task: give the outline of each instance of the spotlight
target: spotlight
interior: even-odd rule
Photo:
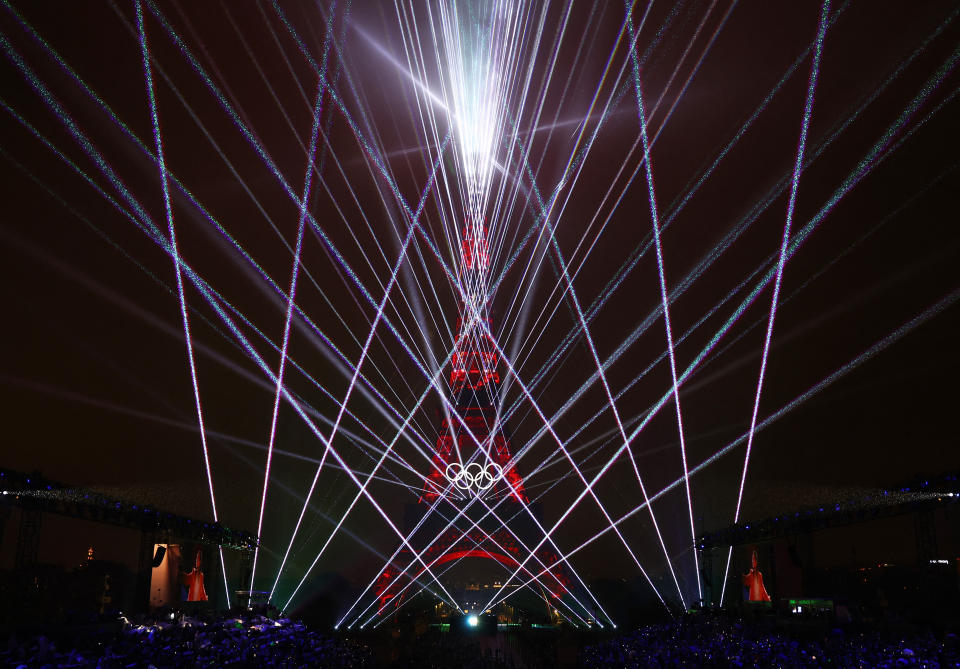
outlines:
[[[479,623],[479,620],[477,615],[472,614],[467,617],[467,622],[470,627],[477,627]]]

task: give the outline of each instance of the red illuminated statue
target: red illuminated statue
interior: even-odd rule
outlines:
[[[187,601],[208,601],[208,597],[205,590],[204,583],[204,575],[201,570],[202,564],[202,551],[197,547],[195,555],[195,564],[192,570],[183,574],[182,579],[188,588]]]
[[[743,585],[749,589],[748,600],[754,602],[769,602],[771,599],[764,586],[762,574],[758,568],[758,561],[757,550],[753,549],[751,559],[751,568],[748,573],[742,576]]]

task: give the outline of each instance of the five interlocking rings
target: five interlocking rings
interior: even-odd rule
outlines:
[[[501,467],[495,463],[489,463],[484,467],[478,463],[474,462],[464,466],[459,463],[450,463],[445,470],[445,477],[458,488],[465,491],[473,490],[477,494],[490,489],[498,479],[502,477],[503,472]]]

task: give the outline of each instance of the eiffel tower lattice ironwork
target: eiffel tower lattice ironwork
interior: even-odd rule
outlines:
[[[511,440],[499,413],[498,348],[493,344],[486,285],[489,257],[485,225],[467,222],[461,242],[461,262],[459,271],[463,296],[457,324],[457,336],[450,364],[450,411],[442,414],[431,467],[418,503],[407,508],[406,521],[409,530],[421,525],[410,537],[410,544],[422,552],[422,561],[436,574],[444,564],[463,558],[483,558],[499,562],[511,571],[522,563],[528,552],[523,548],[536,546],[544,535],[530,515],[539,515],[539,507],[530,503],[522,478],[512,461]],[[399,606],[409,594],[421,588],[405,588],[411,578],[427,584],[424,568],[405,547],[380,575],[374,588],[382,611],[390,606]],[[570,579],[558,555],[545,545],[526,566],[533,576],[545,566],[550,570],[538,579],[541,598],[561,598],[569,591]],[[486,511],[497,503],[496,517]],[[512,519],[506,528],[497,518]],[[429,518],[423,516],[433,508]],[[451,526],[450,522],[463,512]]]

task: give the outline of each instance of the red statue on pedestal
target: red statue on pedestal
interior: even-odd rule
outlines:
[[[188,588],[187,601],[208,601],[208,597],[205,590],[204,583],[204,575],[201,570],[202,564],[202,550],[198,547],[195,554],[195,566],[189,571],[182,575],[182,579]]]
[[[757,549],[752,550],[751,562],[752,566],[748,573],[742,576],[743,585],[749,589],[748,596],[748,601],[755,602],[770,602],[771,599],[764,586],[762,574],[758,568],[758,560]]]

